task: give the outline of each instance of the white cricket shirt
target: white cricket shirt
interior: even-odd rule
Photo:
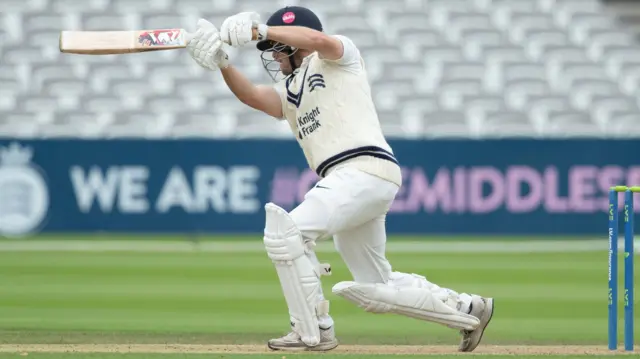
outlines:
[[[391,148],[383,135],[373,101],[364,63],[359,51],[352,41],[345,36],[335,35],[344,45],[344,53],[341,59],[329,60],[321,58],[317,52],[306,57],[297,72],[274,85],[282,100],[283,114],[303,151],[309,165],[320,177],[324,177],[337,168],[345,166],[363,171],[394,183],[400,186],[402,181],[400,168]]]

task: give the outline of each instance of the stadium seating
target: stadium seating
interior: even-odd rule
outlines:
[[[289,1],[315,9],[330,32],[350,36],[360,48],[367,65],[375,99],[385,133],[390,136],[417,138],[452,137],[480,138],[497,137],[559,137],[596,136],[619,137],[640,136],[640,46],[632,33],[622,26],[597,0],[344,0],[341,7],[331,1]],[[59,54],[57,40],[60,29],[133,29],[183,26],[191,30],[200,16],[219,24],[227,16],[240,11],[257,10],[266,19],[270,12],[284,5],[280,0],[2,0],[0,35],[0,135],[19,137],[197,137],[226,138],[273,137],[292,138],[288,126],[250,109],[236,101],[217,73],[208,73],[196,65],[184,51],[110,56],[87,56]],[[251,47],[231,52],[232,61],[255,82],[266,83],[271,81],[262,67],[258,51]]]

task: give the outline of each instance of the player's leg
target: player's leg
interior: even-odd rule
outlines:
[[[265,244],[270,257],[276,266],[289,311],[293,332],[283,337],[269,341],[269,348],[283,350],[328,350],[338,345],[335,339],[333,320],[328,314],[328,303],[322,294],[319,275],[322,269],[313,272],[313,268],[319,268],[313,247],[318,239],[327,238],[336,233],[358,227],[385,212],[389,203],[397,191],[397,186],[381,180],[372,183],[371,178],[378,178],[353,169],[343,168],[333,172],[307,193],[303,202],[290,213],[272,204],[267,204],[267,229],[265,229]]]
[[[481,340],[485,330],[491,320],[493,313],[493,298],[486,298],[475,294],[459,293],[451,289],[442,287],[428,280],[424,276],[399,272],[393,272],[391,276],[390,284],[395,287],[408,288],[425,288],[434,293],[450,307],[455,307],[459,312],[467,314],[473,317],[477,318],[478,324],[473,328],[463,328],[443,322],[439,322],[453,329],[459,329],[462,337],[459,347],[459,351],[468,352],[472,351],[477,347]]]
[[[373,220],[357,228],[341,232],[334,236],[335,245],[352,274],[354,281],[338,283],[332,291],[337,294],[353,302],[366,311],[377,313],[394,313],[441,324],[461,331],[463,337],[460,346],[460,351],[471,351],[477,346],[493,312],[493,299],[458,292],[447,288],[443,288],[429,281],[424,276],[393,271],[385,255],[386,238],[385,227],[385,216],[381,215]]]
[[[443,324],[458,329],[473,329],[479,324],[477,318],[468,315],[463,307],[466,301],[467,311],[471,300],[469,295],[461,295],[449,289],[440,287],[417,275],[398,272],[393,272],[384,252],[386,240],[384,214],[357,228],[340,232],[334,236],[335,246],[350,270],[354,280],[336,284],[333,289],[334,293],[348,299],[367,311],[377,313],[394,313]]]
[[[323,295],[320,276],[330,274],[330,267],[320,263],[313,249],[316,240],[323,236],[325,224],[321,209],[316,201],[306,200],[290,214],[283,209],[271,204],[265,205],[266,221],[264,241],[267,252],[275,267],[289,311],[291,332],[282,337],[269,340],[268,345],[273,350],[310,350],[323,351],[333,349],[338,345],[333,326],[333,320],[329,315],[329,303]]]
[[[346,170],[335,171],[307,193],[303,202],[290,213],[272,204],[267,204],[267,225],[265,231],[265,244],[268,253],[275,265],[289,310],[292,332],[281,338],[277,338],[269,341],[269,348],[281,350],[328,350],[337,347],[333,321],[328,312],[329,306],[322,293],[319,275],[325,273],[324,268],[320,266],[313,249],[316,241],[322,238],[327,238],[336,231],[357,226],[373,218],[367,209],[374,207],[371,203],[377,202],[376,196],[357,196],[360,186],[357,179],[362,175]]]
[[[392,275],[392,268],[385,255],[386,249],[386,235],[379,233],[381,227],[384,230],[385,215],[380,215],[370,221],[356,228],[340,232],[334,235],[334,245],[337,251],[341,256],[356,283],[387,283]]]

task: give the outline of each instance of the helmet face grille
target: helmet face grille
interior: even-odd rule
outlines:
[[[294,71],[296,68],[294,61],[293,56],[297,51],[297,49],[294,49],[287,45],[269,41],[272,46],[262,51],[261,58],[263,66],[273,81],[276,82],[280,81],[286,77],[282,73],[280,69],[280,63],[275,60],[275,53],[280,53],[285,55],[289,60]]]

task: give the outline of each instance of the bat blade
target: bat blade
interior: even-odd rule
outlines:
[[[122,54],[152,51],[169,50],[185,48],[188,41],[188,34],[185,29],[175,28],[177,29],[160,29],[125,31],[62,31],[60,35],[59,48],[61,53],[95,55]]]

